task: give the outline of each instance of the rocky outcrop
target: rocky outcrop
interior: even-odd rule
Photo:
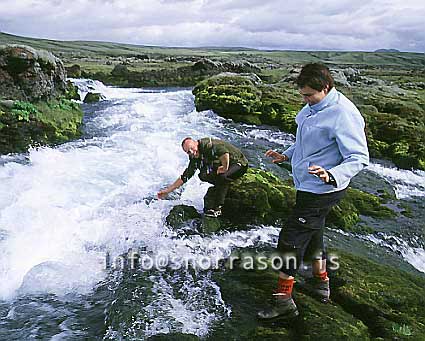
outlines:
[[[295,90],[290,87],[283,87],[279,85],[265,85],[256,80],[257,78],[251,75],[242,75],[227,73],[223,73],[218,75],[211,77],[197,84],[193,91],[195,98],[195,105],[198,111],[210,109],[223,117],[230,118],[238,122],[243,122],[251,124],[270,124],[275,125],[288,132],[295,133],[296,127],[294,117],[302,105],[301,100]]]
[[[14,152],[25,152],[29,146],[49,145],[63,142],[80,136],[80,128],[83,114],[79,105],[70,99],[80,99],[77,90],[73,84],[66,81],[66,75],[63,62],[48,51],[36,50],[30,47],[17,45],[0,46],[0,154]]]
[[[66,74],[64,66],[60,59],[59,59],[49,52],[42,50],[36,50],[27,46],[15,45],[0,46],[0,95],[4,98],[8,98],[25,101],[45,100],[54,98],[65,93],[66,87]]]
[[[289,321],[279,320],[267,323],[256,319],[256,312],[273,302],[272,291],[276,288],[278,273],[269,267],[265,270],[246,270],[240,260],[232,270],[214,272],[213,277],[220,287],[223,300],[232,308],[232,318],[213,329],[208,337],[212,340],[222,339],[237,333],[240,339],[253,340],[389,340],[425,339],[425,307],[424,303],[425,283],[423,276],[407,273],[396,268],[376,263],[365,258],[336,249],[329,252],[338,257],[338,270],[329,272],[332,304],[323,304],[304,291],[302,284],[305,278],[301,274],[297,275],[294,292],[294,299],[300,312],[300,316]],[[272,249],[264,250],[242,249],[234,258],[245,255],[269,257],[274,254]]]
[[[231,62],[226,62],[216,61],[205,58],[189,58],[186,62],[194,61],[192,65],[181,66],[176,68],[164,67],[139,71],[130,71],[124,63],[117,64],[110,73],[104,73],[100,72],[96,73],[82,71],[82,76],[89,78],[100,80],[106,84],[117,85],[129,87],[138,87],[179,86],[192,86],[208,77],[224,72],[241,73],[251,73],[261,71],[256,65],[244,60]]]

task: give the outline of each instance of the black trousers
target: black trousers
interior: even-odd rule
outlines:
[[[201,169],[199,174],[199,178],[203,181],[213,184],[214,186],[209,188],[204,198],[204,211],[219,206],[223,205],[231,182],[246,173],[248,166],[242,166],[239,164],[234,164],[229,167],[227,172],[218,175],[216,169],[211,170],[209,173],[207,169]]]
[[[279,236],[278,249],[283,261],[281,271],[288,275],[293,276],[297,273],[300,264],[303,259],[314,260],[326,259],[326,252],[323,237],[326,217],[333,206],[337,204],[344,197],[346,190],[323,194],[317,194],[301,191],[297,191],[296,196],[296,203],[294,209],[287,222],[287,226],[282,229]]]

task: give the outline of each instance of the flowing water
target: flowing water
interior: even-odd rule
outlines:
[[[206,235],[186,231],[172,230],[165,223],[165,217],[174,205],[184,203],[202,210],[202,200],[208,186],[195,177],[182,189],[165,200],[155,200],[155,193],[178,177],[187,163],[187,156],[181,151],[180,142],[186,136],[200,137],[212,136],[229,140],[243,150],[253,166],[265,168],[283,177],[288,177],[288,171],[271,164],[263,155],[268,148],[282,148],[293,141],[293,136],[268,127],[256,127],[234,123],[219,117],[209,111],[198,113],[194,108],[192,92],[186,89],[149,90],[111,88],[90,80],[74,80],[82,94],[94,89],[103,93],[106,99],[96,104],[84,105],[84,138],[53,148],[31,149],[28,154],[2,156],[0,160],[0,340],[49,339],[121,339],[144,338],[160,333],[183,332],[207,337],[210,329],[232,315],[231,307],[222,299],[219,286],[211,279],[211,269],[204,265],[216,264],[228,257],[234,249],[276,244],[279,228],[271,226],[254,226],[249,230]],[[422,236],[397,234],[394,226],[377,235],[358,236],[332,232],[328,240],[335,246],[345,237],[365,245],[376,245],[401,260],[405,260],[420,271],[425,272]],[[424,172],[401,171],[374,162],[367,172],[377,179],[384,179],[393,186],[398,197],[412,202],[417,222],[421,221],[425,193]],[[134,274],[111,269],[128,249],[137,250],[149,256],[159,269],[150,269]],[[172,271],[164,269],[172,261],[175,267]]]

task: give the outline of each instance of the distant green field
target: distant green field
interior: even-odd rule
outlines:
[[[152,58],[177,57],[205,57],[226,60],[244,59],[254,62],[265,63],[295,64],[308,62],[321,61],[327,64],[373,66],[387,66],[406,68],[425,68],[425,53],[391,52],[350,52],[328,51],[270,51],[240,48],[222,48],[218,47],[210,48],[192,48],[158,47],[105,42],[85,41],[61,41],[21,37],[0,32],[0,44],[24,44],[36,48],[48,50],[65,59],[74,59],[83,57],[106,56],[113,57],[135,55],[148,55]]]

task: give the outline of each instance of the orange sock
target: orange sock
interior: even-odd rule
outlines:
[[[323,281],[325,281],[329,279],[327,275],[327,274],[326,270],[325,272],[319,274],[315,274],[315,277],[321,279]]]
[[[278,279],[278,287],[275,293],[276,295],[280,295],[284,296],[289,297],[291,296],[294,283],[294,278],[290,279],[282,279],[280,276]]]

